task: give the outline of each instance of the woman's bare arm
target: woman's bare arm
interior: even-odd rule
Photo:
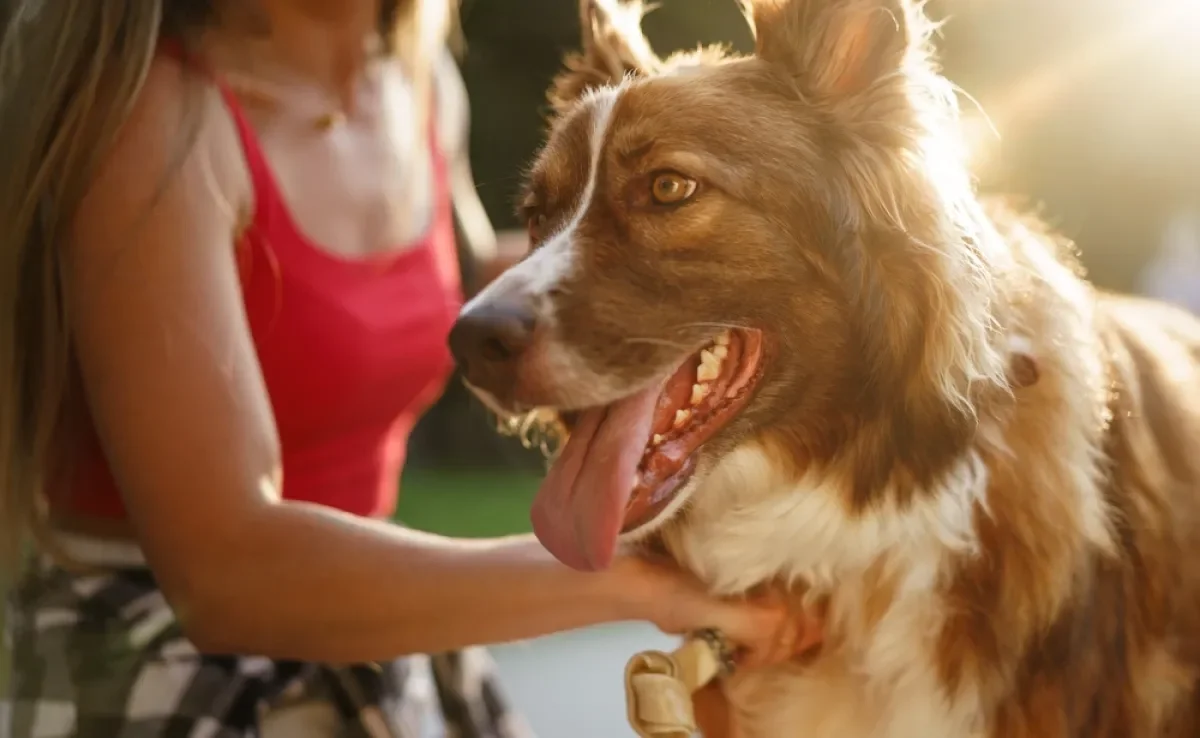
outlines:
[[[497,257],[497,235],[477,193],[469,157],[470,110],[466,88],[454,58],[447,49],[438,58],[434,71],[438,139],[447,163],[450,192],[456,216],[469,252],[476,262],[488,263]]]
[[[528,235],[523,231],[495,231],[479,196],[470,163],[469,148],[469,105],[467,91],[453,57],[447,52],[440,58],[437,70],[437,93],[439,120],[439,136],[447,160],[450,189],[456,215],[467,250],[475,263],[468,272],[472,278],[467,292],[480,290],[505,269],[519,261],[528,249]]]
[[[158,61],[129,121],[76,217],[67,256],[67,290],[80,366],[96,427],[151,567],[188,632],[202,649],[327,661],[356,661],[527,637],[614,619],[649,619],[671,629],[716,625],[750,642],[764,641],[782,621],[777,612],[708,603],[696,586],[630,559],[604,575],[581,574],[560,566],[530,538],[467,542],[427,535],[305,504],[280,502],[280,446],[244,310],[232,241],[240,213],[248,212],[250,189],[231,126],[211,90],[202,106],[184,100],[185,83],[176,64]],[[199,134],[181,159],[186,111],[203,114]]]

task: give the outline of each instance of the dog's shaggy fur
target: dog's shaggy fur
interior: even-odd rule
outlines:
[[[1200,324],[1180,310],[1099,293],[1082,280],[1071,249],[1036,222],[977,199],[959,148],[954,93],[930,61],[928,21],[909,0],[745,0],[757,36],[754,56],[736,58],[714,50],[657,59],[638,30],[639,8],[584,1],[584,51],[570,58],[551,92],[554,114],[548,142],[532,171],[525,209],[538,250],[476,300],[519,294],[538,304],[547,344],[506,382],[477,381],[494,406],[582,407],[612,402],[723,325],[762,329],[768,346],[763,377],[746,409],[700,450],[695,474],[668,509],[634,535],[661,545],[721,594],[736,595],[781,583],[824,616],[828,636],[819,653],[802,664],[741,676],[725,685],[740,737],[807,736],[917,738],[1192,738],[1200,729]],[[686,207],[657,212],[638,199],[649,172],[681,171],[701,187]]]

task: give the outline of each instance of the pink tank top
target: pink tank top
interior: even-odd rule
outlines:
[[[311,242],[296,226],[254,130],[233,93],[217,79],[217,84],[235,121],[253,185],[256,208],[252,222],[238,245],[245,306],[282,442],[285,499],[318,503],[362,516],[388,516],[393,512],[408,438],[418,416],[438,397],[453,366],[445,341],[462,300],[446,165],[433,137],[435,212],[426,234],[389,256],[355,261],[333,255]],[[89,420],[73,461],[70,477],[53,498],[74,514],[124,519],[123,503]]]

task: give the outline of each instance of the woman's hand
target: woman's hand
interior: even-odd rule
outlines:
[[[821,628],[815,618],[788,608],[782,597],[773,595],[745,600],[718,599],[712,596],[696,578],[667,562],[636,557],[620,558],[615,566],[620,574],[629,578],[638,618],[650,621],[666,633],[683,634],[707,628],[715,628],[738,647],[738,667],[755,668],[784,663],[808,652],[821,642]]]
[[[822,631],[818,619],[788,607],[784,598],[776,592],[763,596],[740,600],[719,599],[712,596],[696,578],[667,561],[630,556],[618,559],[613,568],[617,576],[628,581],[628,591],[634,594],[635,617],[648,620],[667,633],[683,634],[707,628],[715,628],[738,647],[736,676],[746,670],[785,663],[808,653],[821,643]],[[705,686],[692,695],[694,714],[701,733],[706,738],[733,738],[736,734],[731,712],[722,681],[718,680]]]
[[[788,607],[784,598],[776,592],[745,600],[725,600],[713,597],[696,578],[666,561],[632,557],[618,560],[614,568],[627,570],[642,594],[643,617],[667,633],[682,634],[706,628],[715,628],[738,647],[737,664],[738,672],[785,663],[809,653],[821,643],[822,631],[819,621],[810,615]],[[701,734],[706,738],[734,738],[736,730],[721,679],[703,687],[692,695],[694,715]]]

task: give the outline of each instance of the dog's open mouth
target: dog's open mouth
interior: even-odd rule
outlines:
[[[619,536],[645,526],[666,510],[695,470],[697,451],[745,407],[762,373],[762,333],[742,329],[723,332],[706,347],[689,357],[670,375],[648,388],[603,407],[580,411],[569,439],[542,484],[531,514],[535,531],[543,544],[564,563],[577,569],[594,570],[611,564]]]

